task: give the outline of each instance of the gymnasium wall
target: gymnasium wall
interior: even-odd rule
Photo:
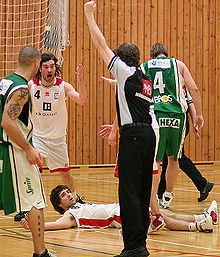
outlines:
[[[114,49],[124,42],[128,41],[137,44],[141,53],[141,63],[150,58],[149,52],[152,45],[157,42],[164,43],[168,48],[170,56],[182,60],[189,68],[200,90],[205,123],[201,133],[201,138],[196,140],[191,128],[185,143],[185,151],[194,161],[220,161],[220,135],[219,131],[220,125],[220,95],[219,82],[220,56],[219,52],[220,40],[220,1],[215,0],[97,0],[96,19],[104,35],[109,46]],[[69,36],[70,44],[64,52],[63,74],[63,78],[74,85],[78,89],[75,72],[76,66],[83,62],[84,68],[84,77],[88,95],[88,103],[87,107],[81,107],[68,100],[69,121],[67,138],[69,147],[70,163],[74,165],[89,164],[105,164],[114,163],[118,146],[110,146],[100,138],[99,133],[102,124],[111,124],[115,115],[115,98],[114,87],[108,84],[101,79],[102,74],[107,77],[111,76],[91,41],[86,20],[84,15],[83,6],[87,0],[69,0]],[[10,42],[10,28],[1,26],[5,31],[9,41],[7,48],[3,47],[5,39],[1,33],[1,43],[0,52],[3,59],[11,53],[11,47],[16,48],[17,42]],[[9,20],[14,19],[14,26],[16,30],[17,19],[22,19],[22,12],[19,6],[19,1],[15,0],[18,5],[15,10],[19,15],[7,16],[7,8],[1,9],[1,20]],[[36,32],[36,38],[32,37],[30,42],[26,39],[30,31],[22,31],[20,39],[30,43],[39,40]],[[37,20],[34,27],[38,27],[38,18],[40,5],[36,5],[34,10],[29,15]],[[12,0],[0,0],[6,5],[13,2]],[[7,65],[0,60],[0,68]]]
[[[137,44],[141,53],[141,63],[150,58],[149,52],[152,45],[157,42],[164,43],[168,48],[170,56],[175,57],[183,61],[188,67],[199,88],[202,98],[202,106],[205,123],[201,133],[201,138],[196,140],[191,128],[185,143],[185,150],[188,156],[197,161],[220,161],[220,138],[219,134],[220,114],[219,102],[220,98],[219,79],[220,58],[219,49],[220,32],[219,18],[220,2],[215,0],[122,0],[97,0],[96,19],[106,39],[108,45],[113,49],[126,41]],[[101,79],[102,74],[107,77],[111,76],[91,41],[86,20],[83,11],[83,5],[86,1],[70,1],[69,26],[70,45],[64,53],[63,77],[76,87],[76,77],[74,71],[78,64],[83,63],[85,69],[84,76],[89,100],[87,107],[79,107],[74,103],[68,102],[69,115],[68,138],[70,160],[71,164],[99,164],[114,163],[118,146],[110,146],[100,138],[99,133],[102,124],[111,124],[115,114],[115,99],[113,86],[109,85]]]

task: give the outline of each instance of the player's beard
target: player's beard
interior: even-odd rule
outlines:
[[[46,74],[46,76],[44,76],[44,80],[48,83],[49,83],[53,82],[55,75],[50,73],[51,76],[47,76],[50,74]]]

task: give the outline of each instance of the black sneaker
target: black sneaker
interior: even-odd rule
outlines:
[[[23,211],[20,212],[14,216],[14,221],[16,221],[20,222],[21,220],[22,219],[26,217],[28,213],[26,212],[21,212]]]
[[[113,256],[116,257],[146,257],[150,255],[147,249],[145,248],[147,247],[142,246],[131,250],[123,250],[120,255]]]
[[[51,253],[46,249],[44,253],[40,254],[40,255],[35,253],[34,252],[33,257],[55,257],[57,256]]]
[[[82,197],[81,199],[77,193],[76,195],[77,197],[76,202],[78,202],[82,204],[85,204],[85,202],[84,202]]]
[[[204,191],[200,191],[200,197],[198,198],[198,202],[200,202],[206,199],[207,198],[209,193],[212,189],[214,185],[214,183],[211,183],[207,181],[205,186],[203,190]]]

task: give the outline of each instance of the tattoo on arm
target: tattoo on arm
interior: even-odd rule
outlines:
[[[20,99],[25,99],[28,94],[29,94],[28,91],[21,89],[19,91],[20,95],[19,93],[17,101],[22,100]]]
[[[15,118],[19,112],[20,112],[21,108],[19,104],[10,104],[8,108],[8,116],[11,117],[9,118],[13,120],[14,116]]]

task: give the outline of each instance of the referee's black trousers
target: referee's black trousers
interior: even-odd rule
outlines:
[[[129,128],[120,132],[120,137],[118,161],[119,183],[119,192],[120,214],[121,219],[124,245],[124,250],[130,250],[142,246],[146,247],[147,232],[149,224],[149,205],[151,192],[152,180],[153,164],[156,138],[151,126],[147,127],[137,127]]]

